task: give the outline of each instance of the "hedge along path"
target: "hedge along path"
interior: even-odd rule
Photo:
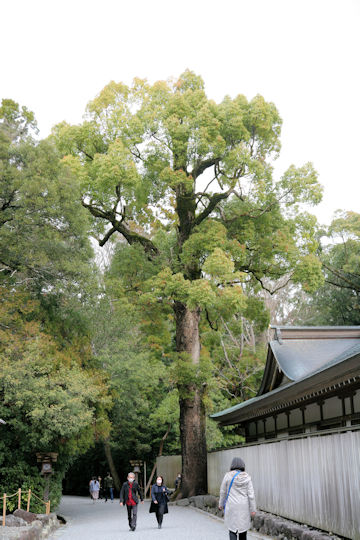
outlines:
[[[7,499],[18,496],[18,509],[21,509],[21,497],[22,491],[20,487],[14,494],[8,495],[5,492],[2,497],[3,509],[3,513],[2,526],[5,526],[6,520],[6,511]],[[45,502],[29,489],[27,493],[28,494],[27,501],[27,512],[31,511],[30,510],[30,506],[31,496],[34,497],[45,505],[45,513],[48,514],[50,513],[50,508],[51,504],[50,500]]]

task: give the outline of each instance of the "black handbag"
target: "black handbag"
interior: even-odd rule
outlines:
[[[150,505],[149,512],[150,513],[156,513],[156,510],[158,505],[155,504],[153,500],[152,500]]]

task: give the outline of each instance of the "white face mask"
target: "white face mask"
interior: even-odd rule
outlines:
[[[135,482],[134,481],[134,479],[132,478],[128,478],[128,482],[131,483]]]
[[[157,482],[157,485],[161,486],[160,485],[162,484],[161,480],[157,480],[156,484]]]

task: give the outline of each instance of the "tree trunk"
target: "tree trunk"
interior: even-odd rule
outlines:
[[[114,462],[112,456],[110,444],[109,439],[105,439],[104,442],[104,449],[105,453],[108,463],[111,475],[114,481],[115,487],[117,491],[120,491],[120,480],[116,470]]]
[[[182,454],[182,482],[178,498],[207,493],[207,455],[205,431],[205,412],[203,401],[204,388],[194,381],[186,384],[179,384],[180,406],[180,434]],[[189,360],[193,365],[199,364],[200,356],[200,340],[199,333],[200,309],[191,311],[184,304],[177,302],[174,307],[176,319],[176,348],[179,353],[184,352],[189,356]]]

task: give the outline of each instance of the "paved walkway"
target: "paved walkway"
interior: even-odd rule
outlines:
[[[169,506],[169,514],[164,516],[163,527],[160,531],[157,527],[155,515],[149,513],[149,501],[139,505],[138,516],[138,524],[135,532],[129,532],[126,509],[120,507],[118,498],[114,503],[99,500],[94,504],[89,498],[83,497],[64,496],[57,513],[65,517],[67,524],[63,526],[52,535],[48,540],[151,540],[227,540],[229,537],[222,521],[213,517],[208,514],[189,507]],[[258,534],[248,533],[249,540],[270,538]]]

